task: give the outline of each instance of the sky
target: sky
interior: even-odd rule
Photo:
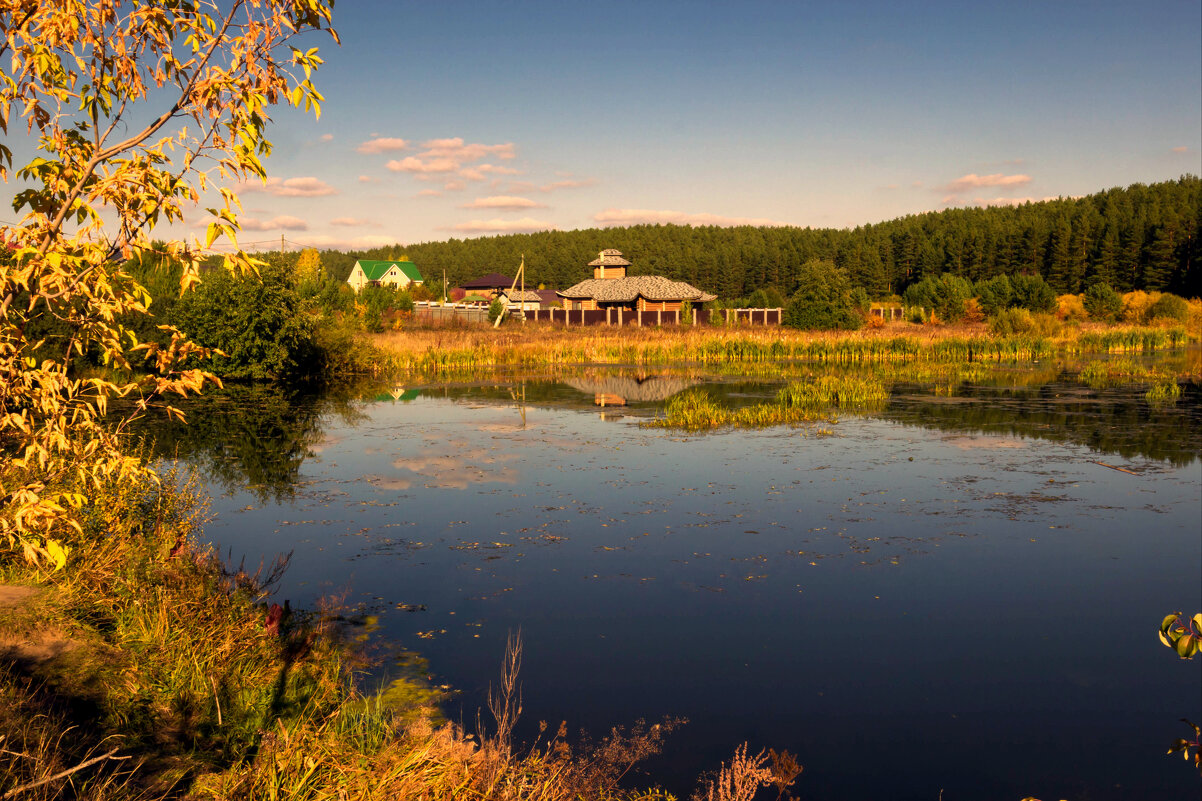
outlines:
[[[269,183],[240,186],[245,244],[354,248],[518,232],[644,223],[753,224],[843,228],[956,206],[1010,203],[1082,194],[1202,172],[1202,3],[1186,2],[794,2],[458,1],[338,0],[333,12],[342,47],[323,35],[312,40],[326,61],[314,80],[325,99],[320,119],[286,108],[273,113]]]

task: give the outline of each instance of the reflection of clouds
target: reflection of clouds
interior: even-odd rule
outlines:
[[[408,490],[412,483],[409,479],[391,478],[380,476],[365,476],[364,479],[373,486],[379,489],[401,491]]]
[[[321,453],[325,450],[341,443],[344,438],[337,436],[323,436],[322,438],[310,446],[310,450],[315,453]]]
[[[962,436],[945,439],[944,442],[960,450],[989,449],[1021,449],[1027,447],[1027,443],[1021,440],[1011,438],[989,437],[976,437]]]
[[[519,459],[519,454],[506,452],[498,453],[488,449],[478,447],[448,455],[440,455],[405,457],[394,460],[392,464],[396,469],[406,471],[420,476],[424,486],[432,488],[465,489],[474,485],[492,483],[515,484],[519,479],[519,471],[511,467],[498,468],[497,465]],[[413,481],[400,478],[394,479],[372,478],[373,485],[385,489],[408,489]]]
[[[476,426],[476,430],[483,432],[512,434],[522,430],[524,427],[519,424],[510,424],[495,423],[491,424],[484,424]]]

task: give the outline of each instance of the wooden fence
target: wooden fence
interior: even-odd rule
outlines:
[[[679,325],[683,324],[724,326],[745,325],[780,325],[782,310],[778,308],[770,309],[729,309],[709,311],[695,309],[683,318],[680,311],[635,311],[611,308],[597,310],[565,309],[550,308],[525,311],[527,320],[567,325],[646,326]]]

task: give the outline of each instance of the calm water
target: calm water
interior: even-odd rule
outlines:
[[[1022,373],[941,395],[922,385],[898,386],[884,409],[818,426],[690,435],[640,428],[674,392],[698,384],[733,404],[770,397],[780,383],[764,378],[596,373],[475,385],[401,387],[373,399],[285,399],[268,391],[237,390],[192,411],[193,428],[162,435],[161,444],[202,468],[215,495],[208,537],[237,560],[294,552],[280,595],[306,607],[331,594],[380,623],[373,637],[421,651],[437,680],[458,688],[447,717],[471,722],[497,672],[508,630],[522,629],[525,736],[542,720],[603,735],[612,725],[676,714],[691,719],[648,770],[682,796],[741,742],[795,752],[806,767],[794,791],[803,799],[1044,799],[1194,798],[1199,778],[1183,760],[1164,755],[1171,740],[1188,733],[1180,717],[1202,718],[1199,663],[1179,661],[1156,637],[1164,613],[1202,609],[1202,408],[1195,385],[1178,404],[1150,408],[1134,390],[1092,391],[1051,370],[1042,378]]]

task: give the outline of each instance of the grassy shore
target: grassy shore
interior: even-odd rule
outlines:
[[[1064,325],[1055,336],[1022,335],[992,336],[985,325],[927,326],[900,322],[853,332],[806,332],[777,327],[645,327],[641,328],[573,327],[511,322],[500,328],[459,326],[406,328],[367,336],[367,342],[382,354],[388,368],[433,376],[503,368],[583,365],[748,364],[782,360],[858,364],[922,362],[1035,361],[1059,354],[1130,353],[1179,347],[1199,339],[1202,333],[1184,326],[1168,327],[1111,326],[1094,324]]]

